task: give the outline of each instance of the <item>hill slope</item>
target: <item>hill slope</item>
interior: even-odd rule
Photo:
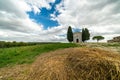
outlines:
[[[27,80],[120,80],[120,55],[118,54],[94,48],[95,49],[85,48],[68,48],[70,49],[59,50],[52,52],[51,52],[48,54],[44,54],[39,57],[33,64],[29,75],[27,78]]]

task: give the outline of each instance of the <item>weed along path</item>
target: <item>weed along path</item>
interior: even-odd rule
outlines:
[[[18,71],[17,70],[18,67],[16,65],[16,73],[14,71],[10,73],[12,74],[8,76],[1,75],[2,72],[0,70],[0,75],[6,80],[10,80],[8,79],[15,80],[120,80],[120,54],[114,53],[109,51],[101,50],[103,49],[91,48],[84,48],[86,47],[81,48],[77,47],[78,48],[70,48],[62,49],[46,53],[39,56],[37,58],[32,64],[28,65],[20,65]],[[8,73],[11,69],[7,69]],[[3,72],[6,69],[2,69]],[[22,70],[22,71],[19,70],[23,69]],[[19,74],[16,74],[17,72]]]

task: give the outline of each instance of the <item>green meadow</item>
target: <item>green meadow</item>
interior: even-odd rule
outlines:
[[[77,47],[77,45],[72,43],[56,43],[52,44],[42,44],[30,46],[15,47],[9,48],[1,48],[0,51],[0,68],[9,66],[13,66],[17,64],[17,65],[20,64],[31,63],[35,60],[37,56],[43,53],[50,52],[48,51],[53,51],[58,49],[62,49],[72,47]]]

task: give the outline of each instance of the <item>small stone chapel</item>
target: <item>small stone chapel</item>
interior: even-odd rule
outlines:
[[[73,41],[74,43],[78,43],[82,42],[82,32],[74,32],[73,35]]]

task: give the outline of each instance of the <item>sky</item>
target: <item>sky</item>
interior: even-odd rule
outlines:
[[[101,35],[105,37],[106,38],[102,41],[105,42],[110,39],[111,39],[116,36],[120,36],[120,0],[0,0],[0,41],[15,41],[34,42],[67,42],[66,35],[68,27],[69,26],[70,26],[74,29],[73,30],[77,29],[81,30],[83,28],[88,28],[90,32],[91,36],[91,38],[94,36]],[[89,42],[94,42],[91,40],[89,40]]]

